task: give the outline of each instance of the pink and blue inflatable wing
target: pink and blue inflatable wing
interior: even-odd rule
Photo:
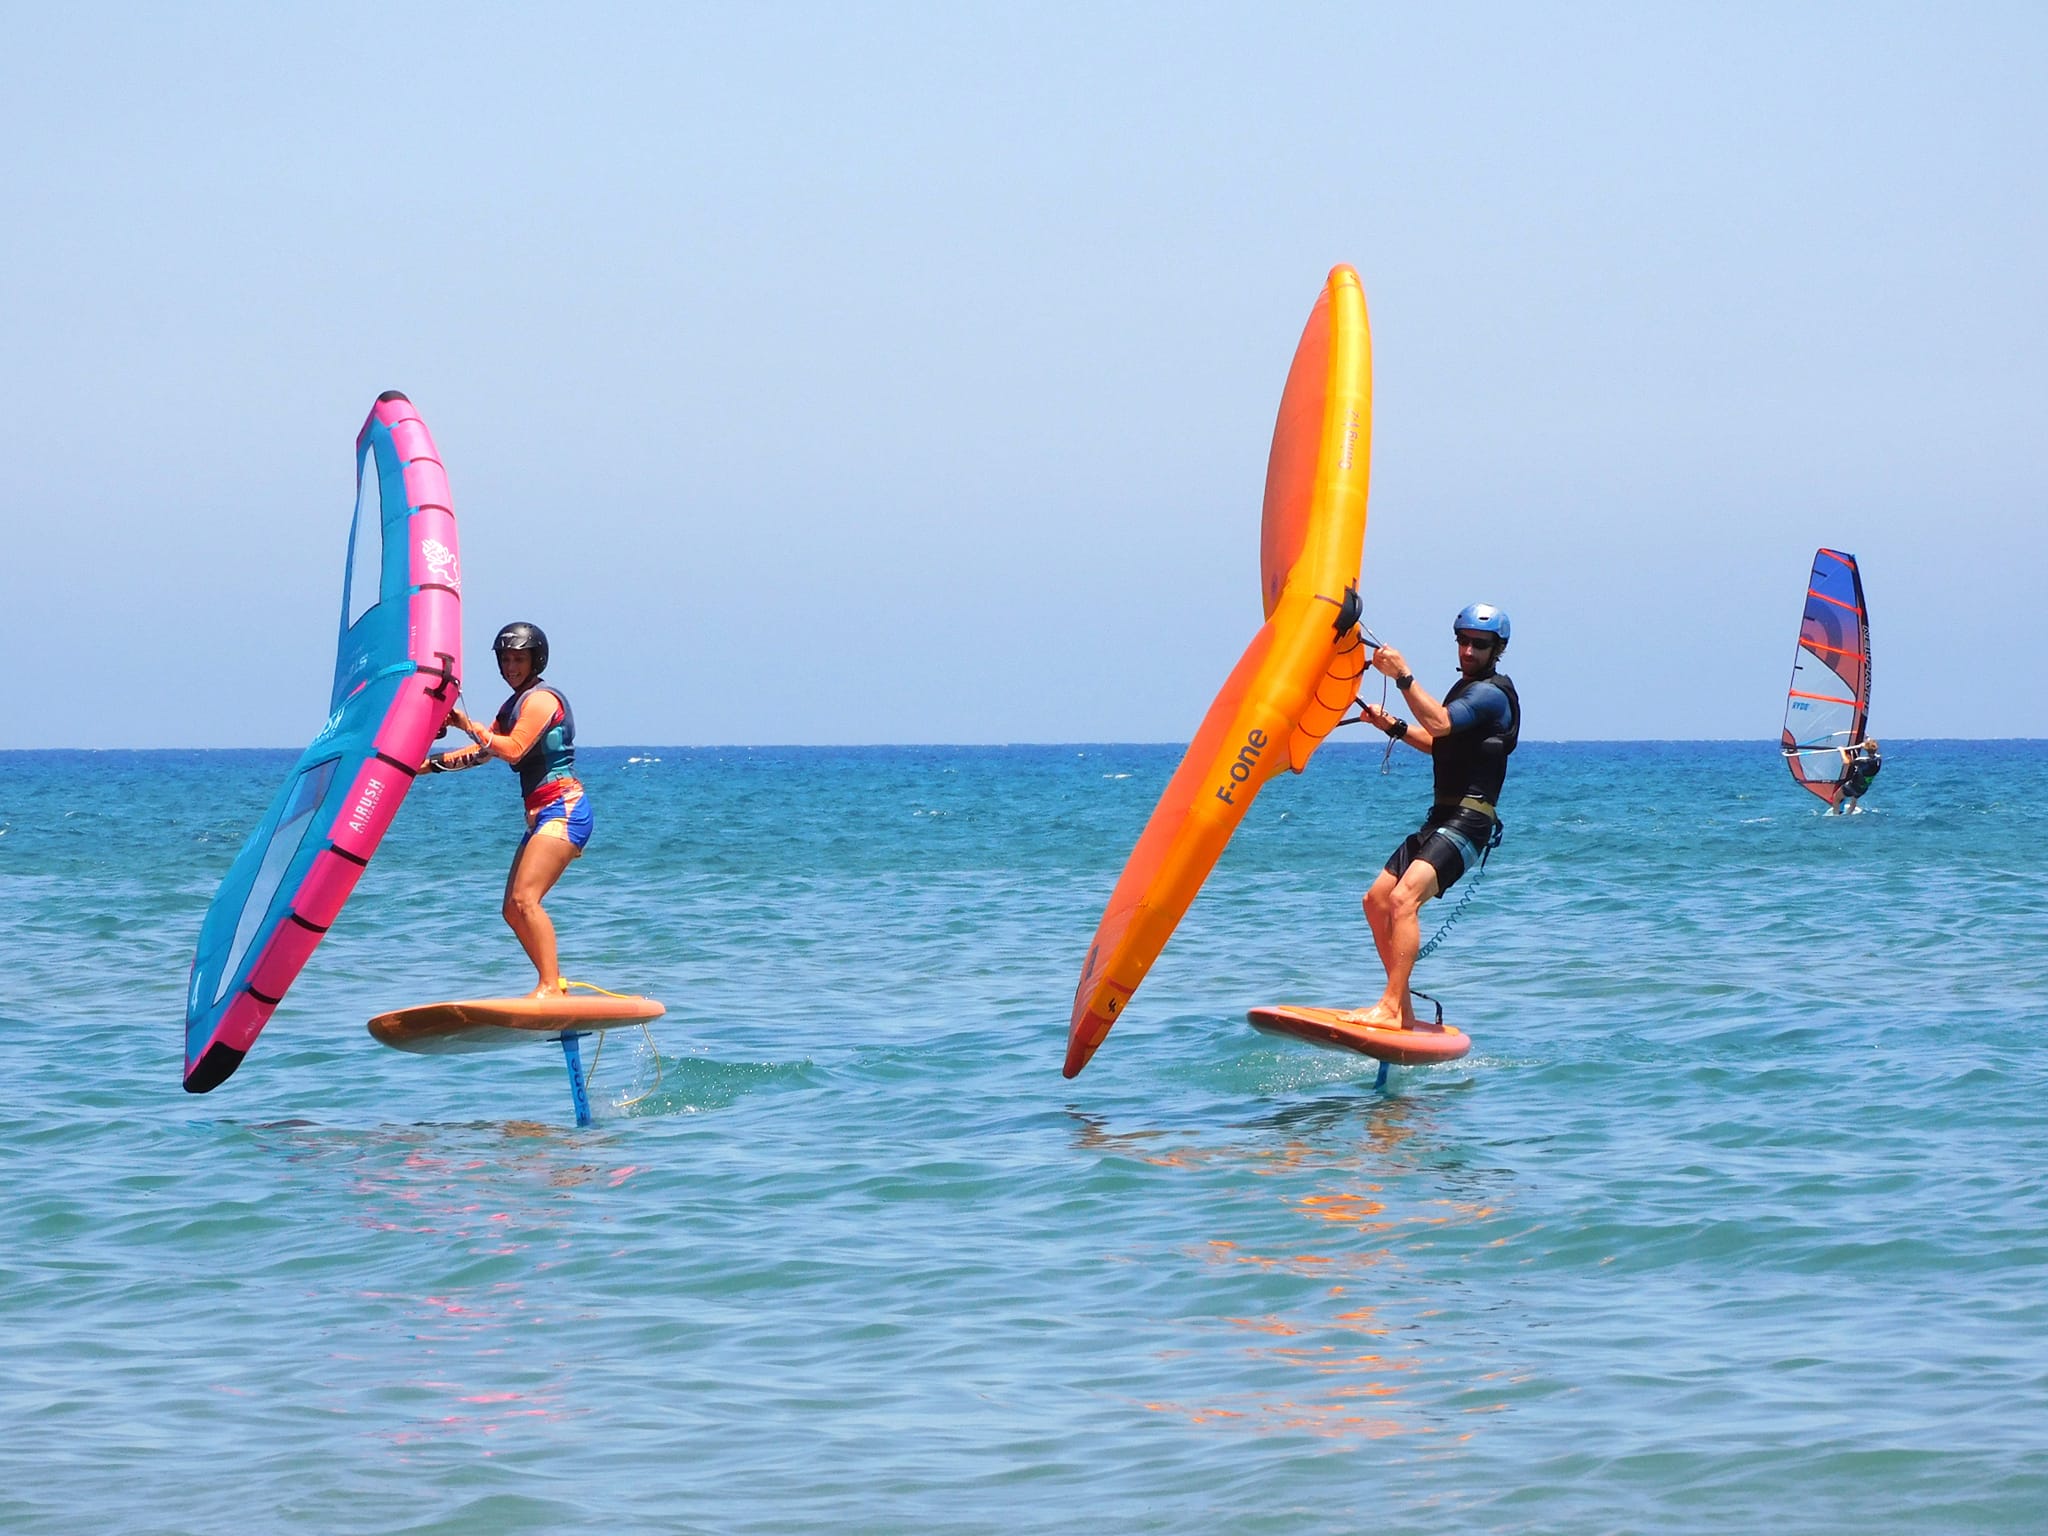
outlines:
[[[232,1074],[347,900],[457,700],[460,672],[460,581],[456,527],[445,472],[427,428],[404,394],[380,395],[356,441],[357,489],[330,714],[228,872],[202,924],[188,991],[183,1087],[191,1093],[208,1092]]]

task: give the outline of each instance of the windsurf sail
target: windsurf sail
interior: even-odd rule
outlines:
[[[1365,647],[1356,622],[1369,474],[1371,406],[1371,338],[1361,282],[1352,267],[1333,269],[1303,331],[1286,380],[1272,442],[1262,519],[1261,586],[1266,619],[1217,695],[1133,850],[1102,917],[1075,992],[1064,1075],[1075,1077],[1097,1050],[1164,946],[1263,784],[1285,768],[1299,773],[1354,699],[1365,667]]]
[[[1842,753],[1865,740],[1870,692],[1869,625],[1859,570],[1854,556],[1822,547],[1817,551],[1807,589],[1782,733],[1782,752],[1794,780],[1832,806],[1841,798],[1847,765]]]
[[[206,1093],[232,1074],[345,903],[457,700],[460,674],[460,578],[456,526],[445,473],[429,431],[404,394],[381,394],[356,440],[357,493],[345,569],[338,651],[328,719],[299,760],[223,881],[202,924],[188,987],[183,1087]]]

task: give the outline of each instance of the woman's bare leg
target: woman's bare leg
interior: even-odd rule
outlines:
[[[508,875],[502,914],[537,970],[538,983],[530,997],[556,996],[561,992],[555,929],[541,902],[579,851],[566,837],[544,834],[530,837],[516,855]]]

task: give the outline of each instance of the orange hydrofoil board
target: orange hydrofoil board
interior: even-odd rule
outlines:
[[[1427,1026],[1417,1029],[1389,1029],[1363,1026],[1352,1022],[1353,1014],[1348,1010],[1290,1006],[1274,1006],[1252,1009],[1247,1017],[1253,1026],[1263,1032],[1301,1040],[1308,1043],[1353,1051],[1390,1064],[1408,1066],[1446,1063],[1465,1056],[1471,1047],[1470,1037],[1451,1025]]]
[[[560,1036],[564,1033],[591,1032],[646,1023],[666,1013],[662,1003],[644,996],[574,995],[545,998],[487,998],[431,1003],[381,1014],[368,1021],[369,1033],[383,1045],[418,1054],[473,1053]]]

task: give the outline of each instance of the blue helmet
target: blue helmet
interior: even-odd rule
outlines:
[[[1454,631],[1490,633],[1498,637],[1498,650],[1504,650],[1510,638],[1511,628],[1509,618],[1505,611],[1494,605],[1483,603],[1473,603],[1461,610],[1454,622]]]

